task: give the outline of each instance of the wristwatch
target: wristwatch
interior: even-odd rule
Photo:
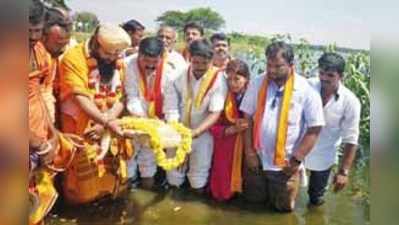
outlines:
[[[348,176],[349,174],[349,170],[347,169],[340,168],[338,172],[338,174],[345,176]]]
[[[296,163],[299,165],[303,162],[302,161],[298,159],[294,156],[292,156],[291,159]]]

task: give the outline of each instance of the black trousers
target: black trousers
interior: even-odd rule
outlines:
[[[331,167],[330,169],[323,171],[314,171],[310,170],[310,174],[309,183],[308,193],[310,200],[311,203],[315,204],[319,203],[322,199],[325,193],[328,183],[331,171]]]

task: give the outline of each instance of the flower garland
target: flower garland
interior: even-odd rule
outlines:
[[[122,78],[120,72],[123,66],[122,62],[119,60],[116,61],[116,66],[112,80],[107,84],[102,83],[100,73],[97,67],[97,60],[93,58],[89,58],[87,61],[88,66],[90,71],[89,76],[89,85],[88,83],[89,88],[95,92],[94,97],[94,101],[98,108],[102,111],[112,108],[113,104],[117,102],[119,93],[121,93],[122,89]]]
[[[104,112],[113,107],[113,105],[119,101],[122,94],[122,72],[124,64],[122,59],[117,59],[113,77],[108,83],[101,82],[101,76],[98,67],[98,63],[96,59],[92,57],[87,59],[87,64],[89,69],[88,82],[88,86],[94,94],[94,102],[100,111]],[[96,155],[95,161],[98,167],[98,176],[103,177],[106,172],[104,159],[110,150],[113,157],[119,158],[119,163],[118,174],[123,179],[127,177],[127,166],[125,160],[131,157],[133,150],[131,144],[127,141],[113,137],[108,129],[101,137],[100,145],[96,150]]]
[[[184,162],[186,155],[190,153],[191,149],[192,139],[191,130],[186,127],[180,123],[176,122],[172,122],[168,124],[176,130],[181,136],[181,141],[177,148],[176,152],[175,157],[171,158],[167,158],[166,154],[164,150],[164,146],[162,145],[161,138],[157,129],[159,127],[166,124],[160,120],[155,119],[141,118],[125,117],[119,120],[120,124],[123,129],[131,129],[135,130],[140,131],[150,136],[150,146],[154,153],[157,164],[161,167],[167,171],[171,170],[178,167]]]

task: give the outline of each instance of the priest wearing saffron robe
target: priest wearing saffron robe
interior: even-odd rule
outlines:
[[[127,98],[127,109],[132,116],[157,119],[169,121],[177,121],[179,116],[177,106],[175,107],[177,99],[165,98],[164,92],[172,84],[176,71],[172,69],[165,57],[164,52],[164,45],[162,41],[156,37],[149,37],[142,40],[139,45],[139,51],[137,55],[132,55],[126,59],[127,67],[127,74],[125,83],[125,87]],[[154,177],[157,167],[153,151],[147,147],[141,146],[135,142],[136,156],[129,161],[129,177],[132,179],[136,178],[137,165],[138,165],[143,188],[148,189],[152,189],[154,182]]]
[[[266,74],[253,79],[248,88],[240,107],[250,121],[250,129],[247,130],[245,140],[245,159],[247,167],[244,184],[244,196],[251,201],[266,202],[274,209],[281,212],[290,212],[294,210],[299,187],[299,168],[306,155],[310,152],[317,140],[321,129],[325,124],[321,99],[317,92],[310,86],[305,78],[295,73],[293,48],[284,42],[274,42],[267,47],[266,52],[267,63]]]
[[[72,203],[86,203],[99,198],[107,194],[114,194],[122,190],[123,185],[127,179],[127,172],[126,161],[131,155],[132,150],[129,141],[123,139],[123,131],[118,121],[124,109],[123,99],[124,95],[123,81],[125,76],[125,65],[121,56],[123,51],[130,45],[130,39],[128,35],[123,29],[116,25],[105,23],[99,25],[95,30],[93,35],[86,41],[68,50],[62,58],[60,66],[60,94],[58,100],[60,104],[60,115],[63,132],[77,135],[84,139],[84,149],[76,155],[73,162],[80,166],[69,167],[65,174],[63,183],[64,195],[67,200]],[[108,134],[112,135],[113,143],[119,142],[121,144],[103,147],[101,139]],[[80,174],[92,168],[95,172],[85,176],[85,179],[80,179]],[[92,157],[90,163],[85,163],[84,157]],[[81,164],[85,166],[86,170],[79,169]]]
[[[227,91],[226,81],[223,73],[219,68],[212,66],[212,61],[213,53],[211,44],[204,39],[193,41],[190,45],[189,50],[192,57],[190,65],[174,83],[173,87],[176,91],[179,101],[179,109],[181,113],[180,119],[184,125],[191,129],[193,138],[192,147],[192,151],[188,157],[188,168],[184,167],[167,172],[167,176],[168,182],[173,186],[179,187],[184,181],[186,174],[193,192],[201,194],[208,182],[209,172],[211,165],[213,150],[213,138],[209,130],[218,120],[223,110]]]

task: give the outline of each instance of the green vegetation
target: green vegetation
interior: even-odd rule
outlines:
[[[174,27],[177,30],[181,31],[186,23],[195,22],[201,25],[206,29],[210,30],[214,30],[214,31],[219,29],[225,25],[225,21],[222,16],[215,11],[208,7],[206,8],[197,8],[184,12],[176,10],[165,12],[155,20],[162,25],[166,25]]]
[[[99,20],[95,14],[90,12],[79,12],[74,15],[75,25],[75,30],[79,32],[86,32],[90,33],[91,32],[96,28],[99,23]]]

